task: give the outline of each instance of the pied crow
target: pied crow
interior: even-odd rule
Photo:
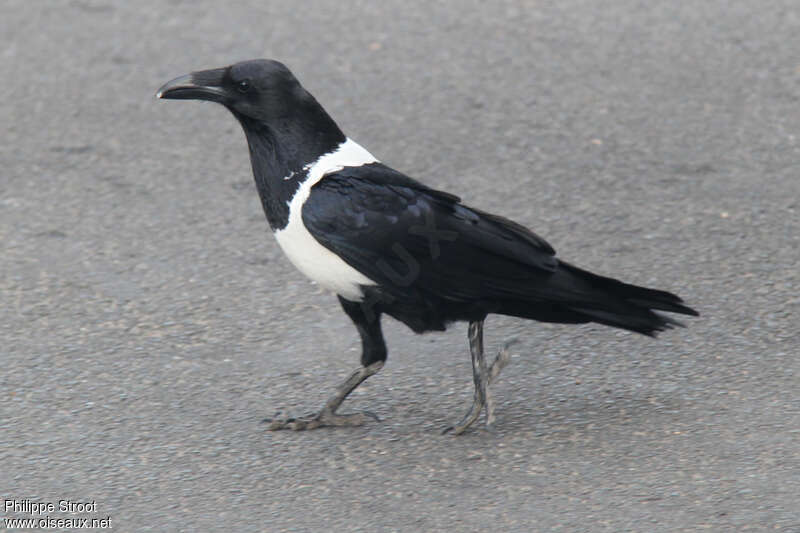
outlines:
[[[556,323],[599,323],[653,336],[680,323],[658,312],[663,311],[688,315],[698,315],[675,294],[628,284],[583,270],[556,257],[554,250],[544,239],[511,220],[464,205],[456,195],[434,189],[381,163],[372,154],[344,134],[333,120],[283,63],[272,60],[249,60],[226,67],[193,72],[164,84],[157,93],[158,98],[207,100],[224,105],[242,125],[248,143],[253,173],[265,214],[280,247],[297,269],[321,286],[333,291],[360,334],[362,345],[361,367],[352,373],[318,413],[304,417],[270,420],[270,429],[311,429],[323,426],[351,426],[363,424],[368,413],[338,414],[337,409],[352,390],[383,367],[387,354],[380,321],[383,313],[396,318],[417,333],[444,330],[451,322],[466,321],[473,368],[474,398],[468,413],[450,430],[462,434],[485,410],[487,427],[493,427],[494,409],[488,386],[509,360],[507,344],[490,363],[483,358],[483,322],[492,313]]]

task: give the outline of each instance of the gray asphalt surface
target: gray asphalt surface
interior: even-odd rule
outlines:
[[[114,531],[800,531],[800,27],[800,7],[795,0],[678,2],[594,1],[285,2],[91,1],[37,2],[6,0],[0,10],[2,81],[0,168],[0,498],[11,499],[97,501],[96,518],[110,516]],[[335,300],[294,271],[270,235],[253,185],[244,137],[229,113],[213,104],[155,101],[154,90],[174,76],[257,56],[284,60],[348,133],[386,163],[483,209],[505,214],[548,238],[562,257],[586,268],[679,293],[704,316],[656,341],[598,326],[558,326],[494,317],[487,322],[488,347],[518,336],[512,364],[493,388],[498,404],[497,435],[479,429],[456,439],[439,431],[463,415],[473,394],[465,325],[419,337],[391,320],[385,326],[390,353],[386,368],[354,393],[344,409],[371,409],[383,420],[360,428],[270,433],[259,420],[278,411],[301,414],[319,408],[335,385],[358,364],[359,338]]]

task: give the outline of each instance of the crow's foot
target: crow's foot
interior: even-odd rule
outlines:
[[[316,429],[322,427],[350,427],[361,426],[369,419],[380,420],[375,414],[366,411],[362,412],[343,414],[337,414],[325,409],[320,412],[296,418],[282,418],[264,419],[263,422],[269,424],[268,430],[272,431],[286,429],[297,431]]]
[[[288,429],[297,431],[315,429],[321,427],[350,427],[363,425],[366,420],[370,418],[381,421],[376,415],[366,411],[348,414],[335,414],[337,410],[347,396],[362,382],[379,371],[384,366],[384,361],[380,360],[358,369],[351,374],[337,389],[320,412],[297,418],[270,418],[264,419],[263,422],[269,424],[268,430]]]

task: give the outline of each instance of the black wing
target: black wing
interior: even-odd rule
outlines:
[[[553,248],[545,241],[524,227],[509,220],[462,205],[458,197],[432,189],[384,165],[377,163],[358,167],[349,167],[326,176],[314,186],[303,208],[302,219],[309,232],[324,246],[385,289],[402,292],[411,290],[455,302],[514,298],[545,283],[558,266]]]

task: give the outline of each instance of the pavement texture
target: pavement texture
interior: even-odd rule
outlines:
[[[115,532],[277,531],[800,531],[800,7],[795,0],[675,2],[627,0],[380,2],[330,0],[309,2],[61,1],[4,0],[0,13],[0,123],[0,497],[13,500],[97,502],[93,513],[48,512],[54,518],[109,516]],[[388,365],[354,393],[343,409],[372,409],[383,421],[358,428],[271,433],[259,421],[277,411],[300,414],[317,409],[359,360],[359,338],[334,298],[303,278],[283,257],[268,229],[254,188],[243,133],[227,111],[211,104],[156,101],[153,93],[164,81],[187,72],[258,56],[286,62],[347,133],[383,161],[476,207],[506,215],[549,239],[563,259],[627,281],[675,291],[703,314],[688,327],[651,339],[599,326],[557,326],[492,316],[487,323],[488,348],[518,336],[511,364],[493,387],[497,405],[497,434],[479,428],[460,437],[439,434],[466,411],[473,393],[465,324],[422,337],[387,319]]]

